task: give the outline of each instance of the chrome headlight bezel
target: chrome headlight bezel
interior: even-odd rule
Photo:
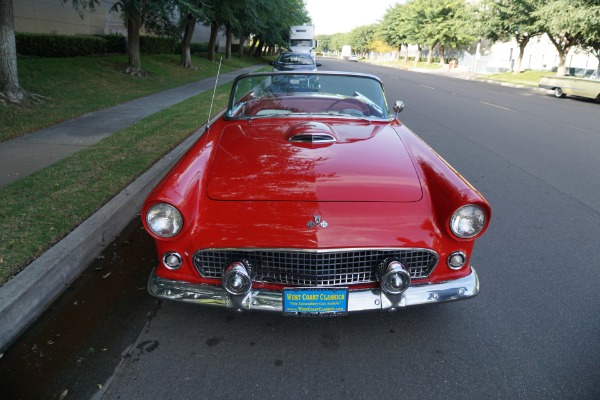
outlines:
[[[149,230],[155,235],[162,238],[171,238],[179,234],[183,227],[184,221],[182,215],[177,208],[167,203],[157,203],[148,208],[146,215],[146,224]]]
[[[469,204],[460,207],[455,211],[450,219],[450,231],[457,237],[461,239],[468,239],[473,238],[480,234],[485,229],[487,218],[486,212],[480,206],[473,204]]]

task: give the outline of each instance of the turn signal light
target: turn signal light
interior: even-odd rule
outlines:
[[[179,268],[180,268],[183,262],[182,258],[178,253],[174,252],[167,252],[169,253],[165,253],[162,259],[163,264],[167,269],[171,270],[175,270]]]

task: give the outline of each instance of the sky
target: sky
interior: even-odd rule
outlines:
[[[306,7],[312,20],[317,35],[350,32],[353,28],[364,25],[375,23],[382,19],[387,9],[402,0],[305,0]]]

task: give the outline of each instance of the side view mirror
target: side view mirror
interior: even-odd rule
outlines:
[[[275,61],[271,61],[270,60],[269,65],[274,66],[275,65]]]
[[[403,101],[399,100],[397,100],[394,105],[393,107],[393,111],[396,113],[396,117],[405,107],[405,105]]]
[[[316,64],[317,67],[321,67],[322,65],[322,63],[318,62]]]

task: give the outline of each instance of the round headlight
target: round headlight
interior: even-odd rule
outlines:
[[[183,226],[183,218],[179,211],[174,207],[165,203],[157,203],[148,209],[146,216],[146,221],[149,228],[155,235],[165,238],[170,238],[178,234],[181,230]]]
[[[486,218],[485,212],[479,207],[475,205],[467,205],[462,207],[461,207],[455,211],[450,221],[450,227],[452,232],[457,236],[464,239],[473,237],[479,234],[485,226]]]

